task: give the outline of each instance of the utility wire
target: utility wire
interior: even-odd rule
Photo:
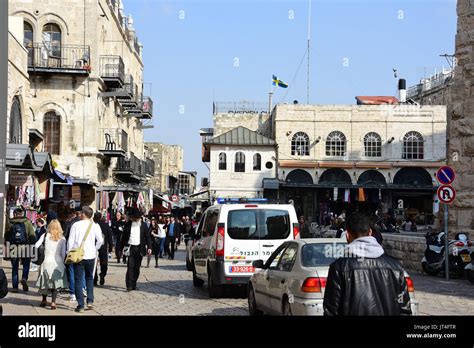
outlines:
[[[283,97],[282,102],[285,102],[288,94],[295,83],[297,76],[301,67],[308,52],[307,49],[306,49],[304,54],[298,66],[291,82],[288,89]]]

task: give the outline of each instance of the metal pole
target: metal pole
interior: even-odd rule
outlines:
[[[273,92],[269,92],[269,114],[271,114],[272,110],[272,95],[274,94]]]
[[[3,243],[3,238],[5,223],[5,190],[6,162],[6,150],[7,136],[6,131],[7,127],[8,93],[8,42],[9,35],[8,28],[8,1],[0,1],[0,56],[0,79],[1,83],[0,88],[0,228],[1,230],[0,239]]]
[[[309,0],[308,17],[308,27],[307,48],[307,104],[309,104],[310,94],[310,51],[311,31],[311,0]]]
[[[444,217],[444,221],[445,241],[445,266],[446,280],[449,281],[449,253],[448,242],[449,244],[448,235],[448,229],[449,209],[449,205],[445,203]]]

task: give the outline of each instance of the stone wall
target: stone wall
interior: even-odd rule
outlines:
[[[240,126],[245,127],[253,131],[259,131],[263,135],[272,138],[271,121],[270,115],[266,113],[218,113],[214,115],[214,137],[218,136],[235,128]]]
[[[423,258],[426,245],[425,238],[421,236],[417,236],[394,234],[383,234],[383,247],[386,254],[399,260],[407,272],[422,272],[421,263],[422,258]]]
[[[457,198],[450,210],[450,232],[459,231],[474,232],[474,103],[474,0],[457,0],[457,12],[458,18],[456,40],[456,51],[457,65],[454,76],[454,82],[450,89],[451,93],[451,98],[448,111],[449,117],[449,134],[448,163],[456,168],[457,178],[454,185],[457,191]]]
[[[177,178],[179,172],[183,170],[184,162],[184,151],[182,147],[178,145],[169,145],[157,142],[147,142],[146,144],[155,163],[155,176],[150,181],[150,186],[162,193],[166,193],[169,189],[168,184],[168,176],[171,174]]]

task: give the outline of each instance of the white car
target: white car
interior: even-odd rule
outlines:
[[[246,286],[250,277],[255,270],[251,263],[256,260],[266,260],[283,242],[299,238],[299,227],[296,213],[292,205],[264,204],[250,202],[246,204],[219,204],[209,207],[202,217],[197,230],[197,238],[192,249],[192,258],[191,262],[194,286],[202,286],[206,280],[210,297],[221,297],[223,287],[228,285],[241,286]]]
[[[330,264],[339,256],[344,255],[342,251],[347,244],[345,240],[333,238],[313,238],[309,239],[302,239],[286,242],[279,247],[265,263],[261,259],[253,263],[258,269],[250,279],[248,287],[248,295],[249,311],[251,315],[259,315],[263,313],[279,315],[324,315],[323,304],[325,287]],[[414,291],[413,284],[409,276],[405,274],[409,288],[413,316],[417,314],[418,305],[414,300]]]

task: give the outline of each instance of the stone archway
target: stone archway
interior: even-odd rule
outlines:
[[[313,184],[314,183],[312,178],[310,174],[306,171],[301,169],[295,169],[288,174],[285,180],[289,183],[309,184]]]
[[[345,170],[338,168],[330,168],[332,169],[327,169],[321,176],[319,180],[319,184],[338,184],[351,185],[352,181],[350,175]]]
[[[398,171],[395,175],[393,180],[393,184],[400,185],[407,185],[416,187],[419,186],[433,186],[433,181],[430,174],[423,168],[415,167],[410,168],[403,168]]]

